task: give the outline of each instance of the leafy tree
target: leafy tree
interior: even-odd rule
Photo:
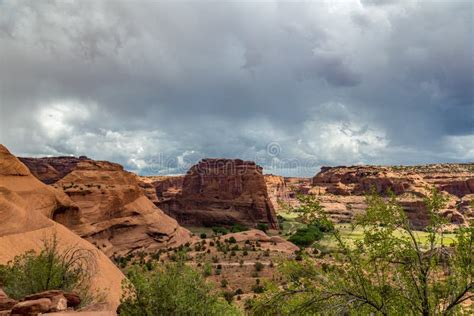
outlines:
[[[91,302],[94,298],[90,290],[90,281],[96,270],[96,255],[93,251],[74,247],[60,247],[57,236],[53,235],[51,238],[43,240],[43,244],[41,250],[37,252],[30,250],[21,255],[17,256],[6,265],[0,265],[0,284],[7,295],[15,299],[20,299],[28,295],[49,290],[53,290],[76,291],[80,296],[84,305]]]
[[[293,212],[299,213],[299,217],[300,221],[306,224],[312,224],[316,222],[319,222],[323,213],[323,208],[320,203],[316,196],[312,195],[306,195],[300,194],[296,196],[299,202],[299,206],[292,209],[292,213]]]
[[[301,247],[306,247],[312,245],[315,241],[319,240],[323,237],[323,233],[322,233],[317,225],[308,225],[307,227],[301,228],[297,230],[294,234],[290,236],[289,241]]]
[[[425,239],[414,230],[405,213],[391,193],[387,200],[374,193],[367,196],[368,211],[355,220],[355,225],[363,230],[363,239],[352,243],[346,242],[336,228],[331,233],[338,244],[340,253],[331,261],[326,261],[317,265],[307,258],[301,262],[289,261],[281,266],[281,271],[288,281],[284,288],[273,286],[252,305],[254,314],[259,315],[305,315],[309,314],[388,315],[436,315],[471,314],[474,310],[470,307],[462,307],[474,297],[474,224],[459,228],[455,244],[448,247],[442,243],[444,219],[438,215],[445,202],[442,194],[434,189],[425,201],[429,222],[426,230],[428,237]],[[316,216],[332,225],[322,212]]]
[[[148,316],[157,315],[239,315],[238,310],[217,293],[213,292],[213,287],[206,282],[201,273],[184,264],[184,261],[179,261],[175,263],[168,263],[162,266],[157,266],[150,272],[140,266],[134,265],[127,274],[128,280],[124,281],[123,286],[124,292],[121,299],[121,304],[119,308],[119,315],[126,315]]]
[[[292,211],[300,214],[299,219],[302,223],[306,224],[306,227],[299,228],[289,239],[289,241],[301,247],[306,247],[312,245],[315,241],[319,240],[323,237],[323,233],[329,232],[333,230],[333,224],[327,220],[323,213],[323,209],[317,197],[310,195],[298,195],[297,198],[299,202],[299,206],[294,208]]]

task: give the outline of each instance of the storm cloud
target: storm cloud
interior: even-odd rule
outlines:
[[[0,141],[18,156],[82,155],[119,162],[128,169],[144,174],[184,173],[189,165],[204,157],[231,157],[255,160],[269,172],[286,175],[312,176],[321,165],[360,164],[408,164],[474,161],[473,40],[473,1],[378,1],[372,0],[297,2],[208,1],[174,2],[138,1],[28,1],[0,0]]]

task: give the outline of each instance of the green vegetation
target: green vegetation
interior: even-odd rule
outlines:
[[[263,232],[267,232],[268,228],[268,224],[262,223],[258,223],[257,225],[257,229],[263,231]]]
[[[323,236],[323,234],[317,225],[308,225],[307,227],[301,228],[296,231],[288,240],[298,246],[303,247],[307,247],[312,245],[315,241],[320,240]]]
[[[228,229],[224,227],[216,226],[217,227],[212,227],[212,231],[213,231],[215,235],[220,235],[218,234],[224,235],[230,232],[229,231]]]
[[[425,233],[422,237],[414,231],[405,213],[396,200],[395,196],[385,199],[374,193],[367,196],[367,213],[356,218],[354,224],[362,233],[361,238],[347,242],[337,228],[331,224],[324,213],[317,210],[313,213],[303,211],[304,218],[311,220],[315,218],[333,228],[330,233],[337,244],[338,252],[333,258],[317,265],[307,257],[300,261],[293,260],[280,265],[280,270],[286,281],[285,287],[273,285],[255,301],[247,304],[255,315],[307,315],[312,314],[347,315],[444,315],[464,314],[469,315],[474,312],[472,306],[461,308],[462,304],[474,298],[474,223],[458,229],[455,233],[455,238],[451,245],[445,244],[443,230],[444,220],[438,215],[445,203],[443,196],[434,189],[429,197],[425,201],[430,219]]]
[[[229,230],[233,233],[236,233],[249,230],[248,227],[245,226],[240,224],[234,224],[231,228],[231,230]]]
[[[255,261],[254,268],[255,266],[255,271],[257,271],[258,272],[263,270],[264,266],[264,264],[258,261],[256,263]]]
[[[291,213],[297,214],[297,220],[302,223],[290,237],[288,240],[296,245],[303,247],[311,246],[315,242],[320,240],[323,238],[323,234],[332,231],[333,226],[325,221],[321,221],[319,214],[322,214],[323,209],[316,197],[311,195],[299,195],[297,198],[301,204],[296,208],[291,209]]]
[[[121,300],[120,311],[120,315],[134,315],[141,316],[164,315],[240,315],[239,311],[222,297],[214,291],[213,287],[205,281],[201,273],[186,265],[183,260],[173,263],[168,263],[161,266],[155,266],[153,270],[149,272],[140,266],[132,266],[127,275],[128,280],[123,283],[124,293]]]
[[[41,249],[38,253],[32,250],[15,257],[14,260],[5,265],[0,265],[0,283],[7,295],[15,299],[20,299],[28,295],[48,290],[56,290],[73,291],[77,292],[83,301],[83,305],[90,303],[93,299],[90,289],[90,280],[94,273],[96,261],[95,255],[92,251],[74,247],[64,248],[60,247],[56,235],[49,239],[45,239]]]

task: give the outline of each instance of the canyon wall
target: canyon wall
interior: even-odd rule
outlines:
[[[132,173],[125,171],[121,165],[105,161],[96,161],[83,157],[79,158],[69,157],[58,157],[56,158],[33,158],[23,159],[24,163],[45,183],[52,183],[51,186],[65,193],[77,206],[81,210],[80,223],[66,223],[68,227],[82,237],[93,243],[100,249],[109,256],[122,255],[135,250],[142,250],[151,251],[163,248],[179,246],[189,241],[192,233],[182,227],[173,219],[165,214],[148,199],[140,185],[138,177]]]
[[[320,172],[311,179],[309,183],[307,179],[289,178],[280,177],[280,180],[274,180],[275,176],[266,176],[269,193],[278,201],[277,212],[286,206],[296,206],[299,202],[293,197],[299,193],[316,195],[326,211],[334,221],[343,223],[352,221],[355,215],[365,211],[365,194],[373,189],[381,195],[387,195],[389,191],[393,192],[413,224],[418,227],[424,227],[428,221],[428,215],[424,205],[424,199],[434,187],[440,190],[447,200],[446,206],[442,213],[452,225],[463,224],[467,221],[474,218],[473,212],[469,205],[474,198],[472,183],[474,179],[474,164],[437,164],[435,165],[413,166],[394,166],[390,167],[374,166],[357,166],[323,167]],[[281,189],[272,189],[274,183],[280,183],[276,187]]]
[[[92,251],[97,259],[96,265],[92,280],[92,288],[105,294],[105,309],[115,310],[119,303],[121,292],[121,282],[124,277],[118,268],[102,253],[94,246],[59,223],[77,225],[81,223],[81,215],[79,207],[63,192],[41,182],[30,173],[29,169],[7,150],[4,146],[0,145],[0,264],[4,264],[29,250],[39,251],[43,244],[43,240],[48,240],[56,236],[60,249],[67,249],[75,247]]]

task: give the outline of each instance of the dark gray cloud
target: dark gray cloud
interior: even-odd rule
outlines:
[[[120,162],[130,169],[143,173],[182,173],[190,164],[203,157],[237,157],[256,160],[270,172],[295,175],[312,175],[322,164],[409,164],[442,161],[474,161],[473,34],[473,5],[471,1],[398,1],[236,2],[75,1],[25,1],[3,0],[0,5],[0,141],[18,155],[83,155]]]

